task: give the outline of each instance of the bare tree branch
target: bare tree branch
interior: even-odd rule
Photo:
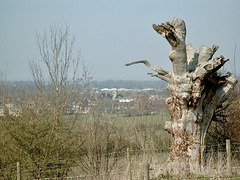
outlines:
[[[206,62],[210,60],[210,58],[211,60],[214,54],[217,50],[219,47],[220,46],[214,45],[213,44],[212,48],[210,48],[206,46],[201,46],[200,49],[199,53],[198,64],[201,64]]]
[[[158,74],[150,73],[146,73],[152,77],[156,77],[163,80],[167,82],[170,82],[171,78],[167,76],[163,76]]]
[[[194,73],[196,74],[195,78],[199,78],[201,80],[205,79],[207,77],[211,74],[217,71],[228,61],[229,61],[229,59],[225,60],[224,61],[224,57],[222,55],[217,57],[216,56],[213,60],[207,61],[204,62],[206,63],[201,63],[196,69]]]
[[[156,65],[152,65],[146,60],[138,60],[140,61],[136,61],[126,64],[126,66],[130,66],[130,65],[142,63],[146,65],[149,68],[154,71],[158,73],[157,75],[153,75],[152,73],[148,73],[149,75],[157,77],[168,82],[169,82],[169,81],[171,77],[171,73],[161,68],[160,66]]]
[[[45,30],[43,34],[36,33],[37,44],[39,49],[41,59],[43,63],[47,70],[46,74],[43,72],[41,67],[35,62],[29,63],[35,83],[42,95],[47,96],[44,98],[51,102],[50,103],[56,116],[56,119],[65,112],[66,108],[69,104],[75,94],[79,93],[80,84],[81,74],[78,73],[79,69],[79,65],[81,60],[79,52],[74,58],[74,44],[75,40],[74,36],[70,34],[69,26],[67,24],[65,27],[56,25],[52,25],[48,34]],[[88,86],[91,80],[90,75],[90,71],[88,71],[88,67],[84,66],[83,73],[85,81],[89,81],[84,86]],[[70,74],[73,78],[69,79]],[[75,87],[78,87],[77,92]],[[50,84],[48,87],[46,83]]]

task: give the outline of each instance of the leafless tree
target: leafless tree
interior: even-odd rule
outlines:
[[[83,66],[83,72],[86,72],[84,84],[81,83],[81,57],[79,52],[75,52],[75,40],[73,35],[71,35],[69,26],[62,27],[62,26],[55,25],[50,27],[49,34],[45,30],[43,34],[36,33],[37,44],[40,54],[40,63],[35,59],[29,63],[37,91],[27,91],[25,88],[22,94],[21,106],[23,106],[21,115],[17,116],[9,115],[4,116],[2,123],[4,130],[2,134],[7,134],[6,138],[8,142],[14,145],[13,151],[8,151],[7,155],[13,159],[12,161],[21,161],[26,169],[31,169],[31,178],[58,176],[58,170],[62,168],[65,169],[60,173],[66,175],[70,169],[65,167],[71,165],[74,161],[68,160],[79,156],[81,153],[79,149],[84,140],[75,125],[76,117],[65,117],[66,110],[73,101],[77,101],[78,96],[82,89],[87,87],[91,78],[91,73],[87,66]],[[6,146],[6,148],[11,149],[11,146]],[[48,168],[53,165],[55,168]],[[46,170],[43,174],[42,170]],[[67,160],[61,160],[64,158]]]
[[[89,84],[92,78],[91,72],[89,68],[81,60],[81,55],[79,51],[75,53],[75,39],[73,35],[71,35],[69,26],[67,24],[65,27],[54,25],[50,27],[50,31],[48,34],[45,30],[43,34],[36,33],[37,44],[40,54],[42,64],[41,65],[35,61],[30,62],[30,68],[35,84],[39,91],[41,95],[45,100],[45,104],[54,110],[55,115],[55,119],[58,120],[60,115],[64,113],[69,104],[73,99],[74,95],[78,94],[81,87],[86,88]],[[81,68],[81,62],[82,64],[82,75],[79,73]]]
[[[190,44],[185,44],[186,30],[185,22],[180,19],[174,18],[172,22],[168,22],[157,25],[153,24],[154,30],[165,38],[166,38],[171,46],[169,57],[173,66],[173,72],[167,71],[156,65],[152,65],[146,60],[136,61],[125,65],[129,66],[133,64],[142,63],[158,74],[150,73],[148,74],[168,82],[168,89],[170,93],[170,97],[166,99],[166,103],[171,112],[171,120],[166,123],[165,128],[173,137],[174,141],[172,146],[173,160],[175,164],[183,163],[184,167],[189,167],[193,170],[198,169],[201,163],[201,158],[203,155],[206,135],[216,109],[225,101],[237,82],[235,76],[230,73],[222,74],[217,72],[229,59],[225,60],[223,56],[212,58],[214,54],[217,50],[218,46],[214,45],[210,48],[206,46],[201,46],[199,52]]]

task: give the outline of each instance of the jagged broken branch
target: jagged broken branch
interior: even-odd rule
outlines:
[[[146,60],[138,60],[140,61],[136,61],[126,64],[126,66],[130,66],[130,65],[142,63],[146,65],[149,68],[154,71],[158,73],[159,74],[147,73],[152,76],[157,77],[165,81],[169,82],[171,78],[172,77],[171,72],[165,70],[160,67],[161,66],[156,65],[152,65]]]

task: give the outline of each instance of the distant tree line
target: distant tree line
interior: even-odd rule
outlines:
[[[92,87],[96,87],[101,89],[102,88],[119,88],[136,89],[152,88],[159,89],[166,89],[166,87],[167,83],[163,81],[159,80],[153,81],[146,81],[128,80],[106,80],[104,81],[92,81],[91,86]]]
[[[128,80],[114,80],[96,81],[96,80],[91,82],[90,87],[95,88],[100,88],[98,89],[107,88],[117,88],[136,89],[143,89],[147,88],[162,89],[166,89],[166,85],[168,85],[163,81],[159,80],[153,81],[146,81]],[[20,89],[28,87],[28,89],[34,89],[35,87],[34,81],[24,81],[20,80],[22,81],[11,81],[3,82],[3,85],[5,82],[8,87],[13,87],[20,88]]]

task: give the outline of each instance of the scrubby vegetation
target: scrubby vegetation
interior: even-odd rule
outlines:
[[[21,162],[22,167],[25,171],[26,177],[30,178],[47,177],[66,176],[78,162],[84,164],[81,169],[83,172],[97,176],[103,172],[107,174],[114,170],[117,161],[122,161],[121,157],[125,155],[128,148],[135,152],[146,151],[152,150],[157,152],[170,147],[171,139],[163,129],[163,126],[168,116],[167,112],[163,112],[157,115],[141,116],[135,116],[127,117],[121,114],[109,114],[105,112],[105,106],[99,107],[86,115],[59,115],[56,122],[56,115],[51,109],[45,108],[40,108],[41,99],[36,99],[36,102],[31,101],[32,104],[37,104],[28,108],[27,103],[30,100],[25,97],[24,108],[19,116],[7,115],[1,117],[0,122],[1,132],[0,161],[1,177],[10,179],[16,176],[16,163]],[[95,162],[93,165],[91,162]]]

